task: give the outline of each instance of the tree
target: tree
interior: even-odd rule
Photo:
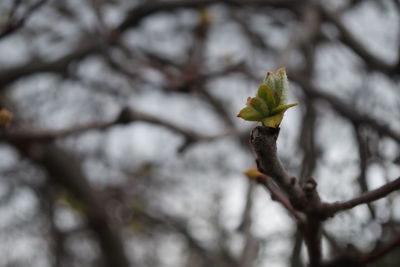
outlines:
[[[153,1],[91,0],[83,1],[9,0],[0,2],[0,123],[0,144],[1,265],[9,266],[313,266],[397,266],[400,260],[395,252],[400,244],[398,202],[399,177],[398,78],[400,73],[398,20],[400,16],[400,1],[299,1],[287,0],[243,1],[187,0]],[[263,114],[264,127],[235,118],[248,96],[254,95],[265,73],[285,66],[290,84],[289,103],[299,102],[299,106],[289,110],[282,121],[264,119],[273,113]],[[257,159],[258,169],[250,169]]]

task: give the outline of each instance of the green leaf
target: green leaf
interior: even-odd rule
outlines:
[[[266,102],[261,98],[257,96],[257,97],[252,98],[249,100],[249,104],[255,109],[263,116],[269,116],[269,108]]]
[[[261,121],[263,117],[264,116],[255,109],[255,108],[250,105],[248,105],[248,106],[242,109],[237,116],[238,117],[240,117],[245,120],[250,121]]]
[[[272,90],[274,95],[276,105],[281,105],[285,104],[287,100],[288,82],[285,69],[281,68],[274,72],[268,72],[266,76],[263,81],[263,84],[265,84],[269,86]]]
[[[298,104],[299,103],[295,103],[293,104],[281,105],[275,108],[271,113],[272,114],[283,113],[288,109],[294,106],[297,106]]]
[[[297,103],[291,104],[287,104],[288,79],[284,68],[281,68],[274,72],[268,72],[258,89],[256,97],[251,98],[249,97],[247,101],[247,106],[241,110],[237,116],[249,121],[260,121],[266,127],[278,127],[282,121],[285,111],[291,107],[298,105]]]
[[[268,117],[262,120],[262,122],[263,126],[267,127],[271,127],[275,128],[279,126],[283,118],[283,114],[285,113],[280,113],[273,116],[269,117]]]
[[[275,107],[275,101],[273,93],[271,87],[270,87],[266,84],[261,84],[259,87],[257,94],[259,98],[260,97],[261,98],[267,103],[269,110],[273,110]]]

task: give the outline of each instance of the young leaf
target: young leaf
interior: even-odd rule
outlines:
[[[272,89],[274,96],[276,105],[282,105],[286,103],[287,99],[288,81],[285,70],[284,68],[281,68],[274,72],[268,72],[266,76],[263,81],[263,83],[267,85]]]
[[[271,113],[272,114],[283,113],[288,109],[294,106],[297,106],[298,104],[299,103],[295,103],[293,104],[281,105],[275,108]]]
[[[249,121],[260,121],[266,127],[278,127],[283,119],[284,112],[291,107],[298,105],[296,104],[286,104],[288,85],[288,81],[285,70],[283,67],[274,72],[268,72],[258,89],[256,98],[248,98],[246,107],[241,110],[237,116]]]
[[[269,110],[271,110],[275,108],[275,101],[273,93],[271,87],[270,87],[266,84],[261,84],[259,87],[257,94],[257,96],[261,98],[267,103]]]
[[[243,118],[244,120],[251,121],[261,121],[263,117],[261,113],[260,113],[250,105],[248,105],[248,106],[242,109],[237,116]]]
[[[262,122],[263,126],[268,127],[270,127],[275,128],[279,126],[283,118],[283,114],[285,113],[279,113],[273,116],[268,117],[262,120]]]
[[[266,102],[261,98],[257,96],[258,97],[251,98],[249,102],[251,103],[248,103],[262,115],[264,116],[268,116],[270,112],[269,113],[269,108]]]

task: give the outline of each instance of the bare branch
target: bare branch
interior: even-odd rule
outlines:
[[[343,202],[339,202],[331,204],[325,204],[324,210],[331,216],[335,215],[336,213],[341,212],[362,204],[366,204],[380,199],[385,197],[391,193],[395,191],[400,189],[400,177],[374,190],[365,193],[353,199]]]
[[[321,207],[321,202],[316,187],[316,182],[312,179],[307,179],[302,188],[295,178],[290,176],[279,161],[277,154],[276,142],[279,134],[279,128],[270,128],[258,126],[254,128],[251,134],[251,143],[257,155],[257,159],[258,169],[265,174],[271,177],[276,182],[280,189],[290,196],[290,201],[292,205],[296,210],[306,213],[306,222],[300,225],[303,233],[309,257],[310,267],[319,267],[321,262],[321,223],[325,218],[319,211]]]
[[[262,185],[266,187],[266,189],[270,192],[271,196],[272,199],[277,201],[281,203],[289,212],[289,213],[301,223],[305,223],[306,220],[305,215],[295,210],[287,196],[282,193],[273,183],[271,179],[267,176],[265,175],[261,175],[257,178],[257,182]]]
[[[279,133],[279,128],[271,128],[263,127],[259,126],[259,127],[254,128],[251,134],[251,143],[257,155],[257,159],[258,169],[262,172],[268,176],[271,176],[281,189],[288,195],[294,198],[296,202],[301,202],[299,204],[303,201],[304,197],[303,191],[300,186],[295,179],[286,172],[277,156],[276,140],[277,140]]]

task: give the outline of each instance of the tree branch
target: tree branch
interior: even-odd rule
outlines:
[[[304,215],[305,214],[299,213],[301,212],[296,211],[285,194],[284,194],[273,184],[272,179],[265,175],[259,175],[257,178],[257,182],[265,187],[270,192],[271,196],[272,199],[277,201],[281,203],[289,212],[294,218],[296,218],[299,223],[305,223],[306,219]]]
[[[277,184],[284,192],[295,200],[296,204],[302,206],[300,202],[303,202],[304,196],[302,189],[294,177],[290,176],[283,167],[277,155],[276,141],[279,134],[279,128],[273,128],[257,126],[251,133],[251,139],[250,141],[257,156],[257,164],[260,171],[268,176],[272,177]]]
[[[185,137],[185,141],[180,150],[181,151],[196,142],[207,142],[233,134],[232,131],[216,135],[202,135],[163,119],[155,116],[136,111],[130,108],[124,108],[115,119],[107,122],[95,122],[60,130],[34,131],[20,131],[12,130],[0,132],[0,140],[4,140],[8,142],[20,143],[41,142],[46,142],[55,140],[55,139],[69,136],[91,130],[101,130],[109,128],[119,124],[125,124],[133,122],[140,121],[161,126]]]
[[[316,188],[317,184],[314,180],[310,178],[301,186],[294,177],[291,177],[283,167],[278,158],[277,153],[276,143],[279,133],[279,128],[259,127],[254,128],[251,134],[251,143],[256,154],[258,169],[266,175],[271,177],[276,182],[280,189],[290,196],[290,201],[295,210],[306,213],[306,218],[305,223],[300,224],[304,237],[309,257],[310,267],[319,267],[321,262],[321,222],[326,218],[320,214],[321,202]]]
[[[365,193],[360,196],[344,202],[338,202],[330,204],[325,204],[324,210],[328,213],[328,216],[334,216],[336,213],[341,212],[362,204],[366,204],[380,199],[385,197],[391,193],[395,191],[400,189],[400,177],[374,190]]]

